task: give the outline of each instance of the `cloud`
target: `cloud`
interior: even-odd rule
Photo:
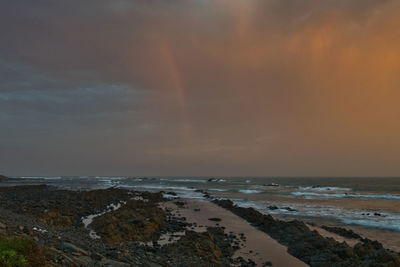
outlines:
[[[109,162],[109,174],[122,169],[126,172],[150,173],[152,163],[158,166],[156,174],[194,174],[233,173],[298,175],[369,174],[396,174],[400,169],[392,163],[400,146],[400,128],[396,122],[400,112],[396,101],[399,97],[400,69],[399,4],[395,1],[352,0],[320,1],[259,0],[177,1],[150,0],[146,1],[100,0],[56,2],[45,0],[32,2],[25,0],[6,3],[0,12],[0,107],[2,114],[0,121],[8,128],[3,144],[23,142],[14,133],[35,129],[36,135],[26,139],[26,152],[31,151],[34,143],[45,143],[46,138],[51,137],[43,150],[43,159],[54,153],[67,160],[74,157],[68,150],[51,148],[62,142],[85,148],[90,167],[80,166],[76,172],[94,170],[97,162]],[[343,162],[337,170],[334,162]],[[62,132],[70,128],[67,138]],[[197,166],[196,162],[205,162],[203,166]],[[371,167],[363,169],[362,162]],[[361,163],[353,165],[355,159]]]

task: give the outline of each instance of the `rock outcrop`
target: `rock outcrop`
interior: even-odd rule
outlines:
[[[325,238],[316,231],[312,231],[302,222],[297,220],[289,221],[278,220],[269,215],[265,215],[252,208],[242,208],[235,205],[229,200],[214,200],[215,203],[224,208],[243,218],[262,231],[268,234],[282,244],[288,246],[289,253],[312,266],[320,267],[333,266],[353,267],[360,266],[374,266],[379,267],[400,266],[400,255],[384,248],[379,242],[366,239],[362,239],[360,243],[356,244],[354,248],[351,247],[344,242],[340,243],[331,238]]]
[[[362,239],[362,237],[358,234],[351,230],[339,227],[332,227],[323,225],[321,228],[329,232],[331,232],[346,238],[357,239]]]
[[[100,236],[102,240],[110,244],[117,244],[123,242],[158,240],[159,236],[158,232],[162,227],[165,216],[165,212],[157,207],[157,202],[152,201],[130,200],[120,208],[114,211],[109,212],[101,216],[95,218],[90,226]]]
[[[174,217],[169,210],[163,210],[159,208],[160,201],[164,201],[162,193],[136,192],[112,188],[103,190],[81,191],[60,190],[46,185],[0,187],[0,234],[12,238],[27,238],[44,249],[46,259],[40,258],[42,264],[33,266],[188,266],[230,266],[234,264],[241,266],[255,266],[243,259],[233,259],[233,254],[236,249],[235,245],[238,241],[230,235],[225,234],[223,228],[209,228],[205,233],[198,233],[187,230],[195,226],[183,217]],[[90,229],[83,227],[82,218],[86,218],[90,215],[97,215],[89,225]],[[177,241],[173,238],[168,245],[161,246],[158,241],[170,239],[171,237],[179,237]],[[89,235],[92,229],[101,239],[92,239]],[[31,263],[36,259],[27,257]],[[163,234],[163,239],[158,238]]]

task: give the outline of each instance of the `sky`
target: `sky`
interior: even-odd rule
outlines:
[[[400,176],[400,0],[191,0],[89,0],[83,1],[21,0],[17,1],[3,1],[0,16],[0,172],[11,175],[138,175],[161,176]]]

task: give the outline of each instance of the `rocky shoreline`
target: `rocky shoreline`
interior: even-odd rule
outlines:
[[[345,229],[324,227],[326,229],[353,238],[359,238],[360,242],[353,247],[351,247],[345,242],[340,243],[332,238],[326,238],[322,236],[316,231],[312,231],[302,222],[297,220],[289,221],[284,221],[276,219],[269,215],[264,215],[252,208],[244,208],[234,205],[231,200],[213,200],[213,202],[241,217],[262,231],[268,234],[280,243],[286,245],[289,253],[305,262],[311,266],[321,267],[326,266],[341,266],[345,267],[358,266],[400,266],[400,254],[386,249],[379,242],[361,238],[360,236],[351,231],[346,231]]]
[[[201,232],[195,230],[198,225],[164,207],[163,203],[172,203],[181,209],[187,203],[176,196],[173,200],[165,199],[163,193],[138,192],[115,188],[87,191],[74,191],[62,190],[45,185],[0,187],[0,266],[12,256],[2,256],[1,243],[26,242],[26,246],[15,249],[19,260],[24,260],[27,264],[14,266],[148,266],[152,267],[163,266],[257,266],[251,257],[245,259],[234,255],[246,241],[246,236],[242,233],[226,233],[224,227],[219,225],[221,220],[217,214],[210,214],[209,220],[216,224],[211,227],[204,227]],[[278,220],[268,215],[264,215],[251,208],[241,208],[236,206],[229,200],[218,200],[203,192],[206,199],[235,214],[287,247],[289,253],[311,266],[400,266],[400,255],[384,248],[380,243],[362,238],[353,232],[338,228],[326,228],[326,230],[352,238],[357,238],[361,241],[353,247],[330,238],[326,238],[311,230],[302,222],[296,220],[287,222]],[[270,262],[266,261],[260,266],[271,266]],[[177,195],[173,192],[167,192],[169,196]]]
[[[202,233],[191,231],[192,224],[185,222],[185,218],[175,217],[168,211],[160,209],[159,204],[164,201],[170,201],[163,198],[163,193],[136,192],[112,188],[103,190],[83,191],[74,191],[60,190],[45,185],[33,186],[0,187],[0,240],[31,240],[41,252],[40,260],[25,266],[191,266],[254,266],[251,261],[232,257],[235,251],[236,238],[224,233],[224,229],[219,227],[209,227]],[[158,242],[162,234],[172,236],[179,232],[181,236],[176,242],[171,242],[162,246]],[[94,217],[89,225],[83,224],[83,219],[92,215],[100,215]],[[91,231],[95,233],[99,238],[90,238]]]

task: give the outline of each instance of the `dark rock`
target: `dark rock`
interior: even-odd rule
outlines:
[[[101,261],[103,258],[103,256],[97,253],[92,253],[91,255],[90,253],[90,257],[94,260],[97,261]]]
[[[323,225],[321,228],[329,232],[331,232],[339,235],[343,237],[355,239],[358,239],[363,238],[360,235],[349,229],[342,228],[338,227],[331,227]]]
[[[221,220],[220,218],[210,218],[207,220],[218,222],[222,221]]]
[[[400,256],[394,252],[384,249],[379,242],[366,239],[361,239],[362,243],[359,243],[353,248],[344,243],[340,243],[331,238],[325,238],[315,231],[311,231],[303,222],[297,220],[289,221],[283,221],[275,219],[269,215],[264,215],[252,208],[243,208],[233,205],[233,202],[229,200],[214,200],[213,202],[241,217],[282,244],[288,247],[288,252],[311,266],[355,266],[400,266]],[[354,235],[346,231],[345,234]]]
[[[157,234],[161,229],[166,216],[164,211],[157,207],[157,202],[151,201],[147,202],[136,200],[129,200],[127,203],[117,210],[109,212],[101,216],[95,218],[90,226],[100,236],[102,240],[110,244],[117,244],[121,242],[138,241],[150,241],[153,239],[158,238],[159,234]],[[161,195],[159,199],[163,199]]]
[[[202,233],[198,233],[187,230],[185,234],[178,242],[162,247],[160,253],[164,255],[170,255],[168,265],[163,258],[157,262],[163,266],[230,266],[230,258],[234,252],[230,243],[226,238],[222,229],[218,228],[207,228],[207,232]]]
[[[177,202],[173,202],[179,207],[183,207],[185,204],[185,202],[179,201],[175,201]]]
[[[282,209],[285,209],[292,212],[298,211],[297,210],[290,207],[285,207]]]
[[[62,244],[62,249],[65,251],[67,251],[79,253],[84,255],[88,255],[90,254],[86,251],[70,243],[65,243],[67,242],[63,243]]]

